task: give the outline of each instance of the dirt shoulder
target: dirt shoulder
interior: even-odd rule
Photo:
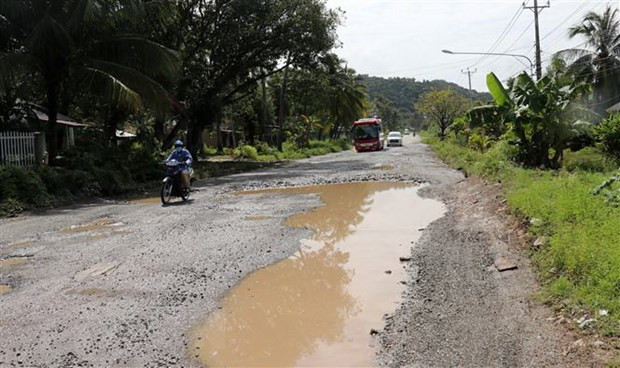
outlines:
[[[381,348],[379,359],[381,366],[441,367],[452,366],[480,367],[485,366],[604,366],[607,353],[593,346],[598,343],[594,337],[586,338],[573,333],[564,325],[557,324],[553,311],[533,300],[539,287],[527,256],[526,245],[531,241],[519,223],[507,212],[499,185],[491,184],[471,177],[454,184],[430,188],[425,195],[443,200],[449,210],[445,216],[428,227],[412,251],[412,261],[409,271],[409,287],[403,304],[393,316],[387,316],[385,331],[380,335]],[[502,257],[518,266],[516,270],[499,272],[494,263]]]

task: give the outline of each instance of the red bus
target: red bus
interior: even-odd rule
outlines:
[[[352,132],[354,143],[356,151],[382,150],[384,148],[384,144],[381,120],[376,118],[368,118],[366,119],[361,119],[353,123]]]

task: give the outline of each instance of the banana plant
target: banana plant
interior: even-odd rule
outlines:
[[[493,104],[476,107],[468,111],[471,127],[476,127],[491,124],[502,124],[508,128],[508,136],[519,149],[518,159],[526,166],[554,168],[561,166],[564,150],[568,141],[583,132],[598,115],[572,102],[583,92],[582,84],[568,85],[549,75],[542,78],[538,81],[534,81],[525,71],[510,82],[508,88],[503,85],[494,73],[487,74],[487,85],[494,100]]]

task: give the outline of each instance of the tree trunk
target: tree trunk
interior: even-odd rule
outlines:
[[[203,141],[202,134],[204,130],[204,125],[197,122],[191,122],[188,130],[186,147],[190,152],[195,161],[198,159],[199,150],[203,147],[204,143]]]
[[[160,142],[164,142],[165,136],[165,119],[164,119],[160,117],[156,117],[154,123],[154,131],[156,139]]]
[[[47,131],[49,150],[49,161],[53,164],[59,152],[59,148],[58,144],[59,140],[59,128],[57,122],[59,99],[59,93],[60,85],[56,83],[50,83],[47,87],[47,92],[46,94],[48,106],[48,116]]]
[[[283,150],[283,129],[285,114],[285,96],[287,84],[289,64],[290,62],[290,54],[289,54],[284,70],[283,81],[280,89],[279,104],[278,127],[278,134],[277,147],[280,152],[284,151]]]
[[[261,93],[262,91],[261,101],[262,103],[261,116],[259,128],[259,136],[264,137],[266,133],[267,123],[267,99],[266,82],[266,78],[262,79]]]

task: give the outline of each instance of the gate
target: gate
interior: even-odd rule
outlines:
[[[0,166],[7,166],[30,167],[36,165],[36,134],[31,132],[6,131],[4,132],[0,132]]]

